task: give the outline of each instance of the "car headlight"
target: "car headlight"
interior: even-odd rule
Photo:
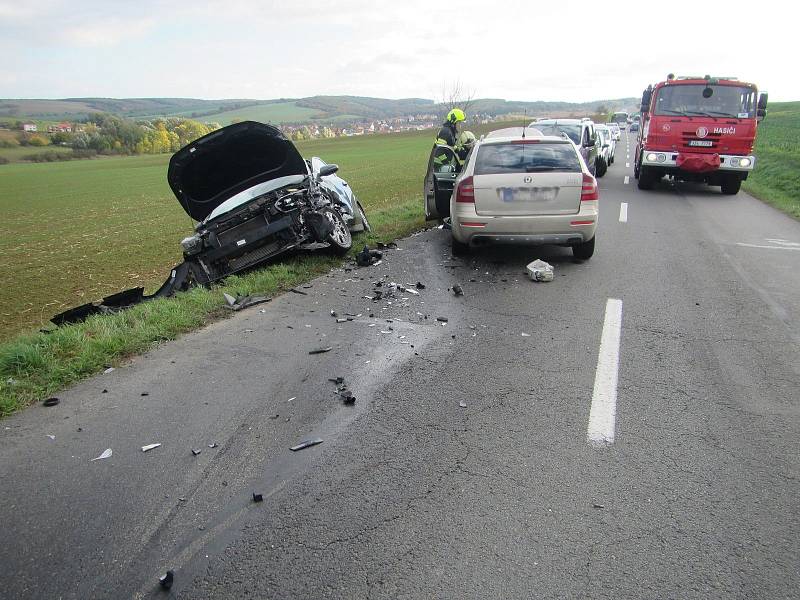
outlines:
[[[738,166],[745,168],[750,166],[752,161],[748,158],[742,158],[738,160]]]
[[[657,155],[657,159],[655,159],[659,162],[665,162],[666,160],[666,155],[662,153],[658,153]]]
[[[181,241],[181,245],[184,251],[188,255],[199,253],[202,248],[202,238],[196,234],[185,238]]]
[[[655,162],[657,159],[657,154],[655,153],[648,153],[646,157],[648,161],[653,162]]]

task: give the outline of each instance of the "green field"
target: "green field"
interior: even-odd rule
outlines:
[[[235,120],[239,121],[250,120],[273,124],[292,123],[311,120],[319,111],[309,108],[299,107],[293,102],[261,104],[213,114],[198,119],[202,121],[214,121],[224,126],[229,124]]]
[[[772,205],[800,220],[800,102],[788,102],[786,103],[774,103],[769,106],[767,118],[759,125],[755,149],[757,160],[755,169],[744,184],[744,189]]]

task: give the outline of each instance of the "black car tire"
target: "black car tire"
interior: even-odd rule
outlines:
[[[602,178],[605,174],[608,167],[604,158],[598,158],[596,161],[596,178]]]
[[[325,209],[325,215],[331,222],[333,229],[326,240],[333,252],[339,255],[344,255],[352,248],[352,236],[348,227],[344,219],[339,212],[333,209]]]
[[[656,183],[659,178],[650,169],[641,165],[640,169],[637,187],[641,190],[652,190]]]
[[[362,206],[358,200],[356,200],[356,204],[358,212],[362,225],[362,231],[367,233],[371,232],[371,226],[369,222],[365,212]]]
[[[721,189],[722,193],[726,195],[736,195],[740,190],[742,180],[741,179],[738,174],[726,174],[722,182]]]
[[[453,256],[462,256],[470,253],[470,246],[461,242],[457,240],[451,236],[451,248]]]
[[[595,243],[596,235],[591,240],[578,244],[572,246],[572,250],[574,258],[582,260],[586,260],[592,257],[594,253],[595,247]]]

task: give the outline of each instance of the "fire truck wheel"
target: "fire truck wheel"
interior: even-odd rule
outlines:
[[[726,175],[722,183],[721,189],[723,194],[728,195],[736,195],[740,191],[741,183],[741,178],[736,174],[730,174]]]
[[[641,190],[652,190],[657,180],[657,178],[653,172],[649,169],[645,167],[640,167],[640,169],[637,187]]]

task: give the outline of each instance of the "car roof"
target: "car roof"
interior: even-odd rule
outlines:
[[[516,127],[504,128],[491,131],[484,136],[484,139],[507,138],[523,137],[523,132],[526,137],[542,137],[543,132],[533,127],[524,127],[518,126]]]
[[[481,145],[506,143],[511,142],[519,142],[527,140],[535,140],[544,143],[555,143],[562,144],[567,143],[572,144],[571,140],[561,136],[545,135],[540,132],[537,134],[531,134],[531,129],[527,127],[525,137],[519,133],[487,138],[480,141]],[[515,128],[520,131],[523,128]]]

